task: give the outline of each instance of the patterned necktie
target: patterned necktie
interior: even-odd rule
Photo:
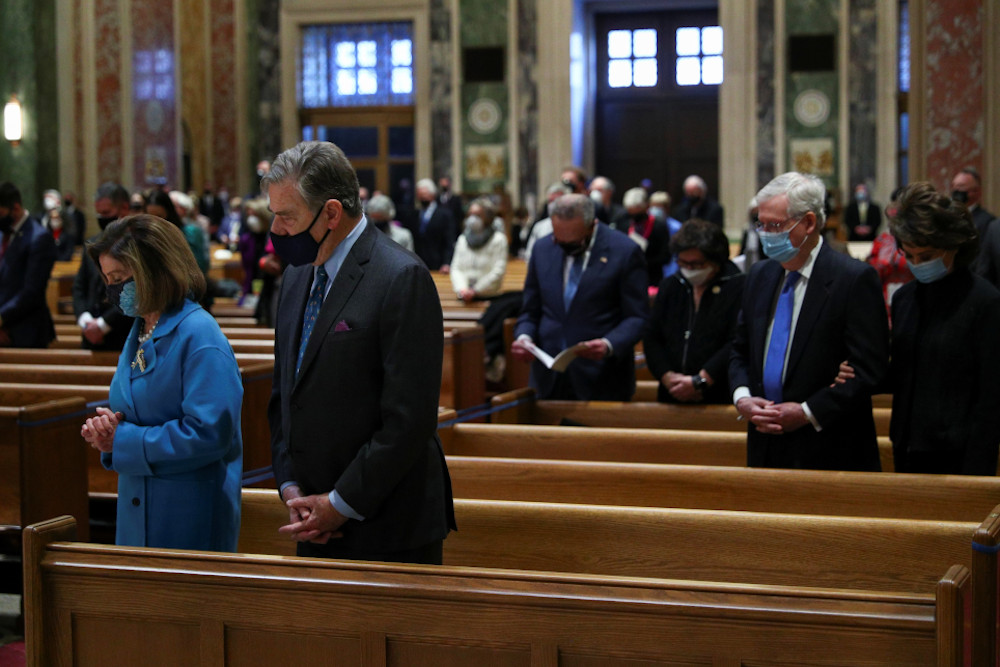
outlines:
[[[783,375],[786,353],[790,339],[792,319],[794,304],[794,287],[801,274],[792,270],[787,276],[779,297],[774,313],[772,331],[763,373],[764,395],[768,399],[780,404],[783,399]]]
[[[584,257],[582,253],[573,258],[564,290],[564,309],[568,310],[577,290],[583,269],[583,263]]]
[[[315,283],[310,293],[305,311],[296,368],[296,374],[298,374],[310,336],[323,303],[328,276],[327,272],[323,266],[318,266]]]

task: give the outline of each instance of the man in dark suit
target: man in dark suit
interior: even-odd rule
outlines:
[[[757,194],[758,214],[757,226],[764,252],[771,258],[755,264],[748,276],[730,362],[730,384],[740,417],[748,421],[748,462],[749,466],[844,470],[881,470],[870,396],[888,370],[888,324],[878,276],[872,267],[834,251],[822,241],[824,186],[818,178],[791,172],[777,177]],[[842,383],[834,383],[841,363],[846,361],[854,368],[855,376]]]
[[[298,541],[298,555],[400,562],[441,563],[443,540],[454,522],[450,482],[436,427],[442,369],[443,327],[441,306],[433,280],[421,261],[366,221],[360,206],[356,173],[340,148],[328,142],[304,142],[278,155],[261,184],[274,214],[270,235],[276,251],[290,266],[284,274],[278,305],[273,386],[268,412],[271,427],[273,468],[280,495],[289,508],[290,522],[280,530]]]
[[[870,200],[870,196],[867,186],[859,183],[855,188],[854,197],[844,210],[844,223],[848,230],[850,241],[874,241],[882,221],[881,208]]]
[[[76,244],[82,246],[86,238],[86,219],[83,213],[75,205],[75,193],[71,191],[64,192],[63,200],[66,224],[72,229]]]
[[[952,179],[952,199],[963,203],[968,207],[981,242],[986,238],[988,229],[996,216],[982,207],[981,179],[977,169],[968,166],[957,173]]]
[[[19,190],[13,183],[0,183],[0,347],[45,348],[56,336],[46,300],[47,285],[56,257],[55,243],[50,233],[23,207]]]
[[[413,235],[416,254],[421,258],[430,270],[448,271],[457,236],[456,223],[450,211],[436,202],[437,188],[432,179],[422,179],[416,183],[416,194],[420,207],[410,218],[407,225]]]
[[[225,206],[223,200],[218,196],[215,193],[210,182],[206,182],[204,188],[203,194],[198,202],[199,213],[209,219],[209,232],[213,239],[217,237],[219,228],[225,215]]]
[[[593,201],[586,195],[569,194],[556,199],[551,208],[553,233],[537,242],[532,252],[525,284],[522,308],[516,327],[512,355],[520,361],[533,361],[530,382],[539,398],[629,401],[635,391],[634,346],[642,337],[648,320],[649,307],[647,271],[642,249],[631,239],[596,220]],[[579,346],[579,355],[564,372],[552,371],[536,360],[530,350],[531,343],[553,357],[568,346]]]
[[[449,177],[443,175],[438,182],[438,193],[436,199],[439,206],[443,206],[451,213],[455,228],[456,237],[461,234],[463,230],[462,223],[465,217],[463,204],[461,195],[452,192],[451,187],[452,185]]]
[[[134,320],[107,300],[103,275],[96,263],[84,251],[72,288],[74,313],[81,331],[81,345],[84,349],[107,350],[121,350]],[[110,182],[100,185],[95,196],[95,209],[101,231],[110,223],[130,213],[130,197],[126,189],[117,183]]]
[[[695,218],[709,221],[722,227],[724,223],[724,214],[723,207],[716,201],[708,197],[708,186],[700,176],[692,175],[685,179],[683,187],[684,197],[674,210],[674,216],[682,222]]]

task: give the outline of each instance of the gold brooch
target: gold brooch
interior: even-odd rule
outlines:
[[[131,364],[131,368],[134,370],[138,364],[140,373],[144,372],[146,368],[146,364],[144,356],[144,350],[141,346],[137,352],[134,360]]]

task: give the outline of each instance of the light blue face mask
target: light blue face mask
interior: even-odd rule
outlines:
[[[108,299],[112,304],[116,306],[126,315],[132,317],[137,317],[139,314],[136,308],[137,297],[135,283],[133,278],[129,278],[122,282],[109,284],[106,289]]]
[[[793,245],[790,239],[790,232],[801,222],[801,218],[792,227],[787,230],[780,232],[772,232],[758,231],[762,249],[766,256],[780,263],[784,263],[789,261],[796,257],[799,252],[800,248]]]
[[[945,265],[942,257],[936,257],[938,258],[917,264],[907,261],[907,265],[914,277],[921,283],[932,283],[939,280],[948,274],[949,270]]]

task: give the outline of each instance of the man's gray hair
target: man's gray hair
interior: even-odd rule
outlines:
[[[707,196],[708,192],[708,188],[706,183],[703,178],[694,174],[687,177],[684,182],[684,189],[689,185],[694,185],[700,189],[702,193],[702,196]]]
[[[564,195],[555,200],[550,208],[550,217],[566,220],[581,218],[589,230],[595,223],[595,206],[593,201],[586,195],[574,193]]]
[[[549,196],[556,194],[568,194],[572,192],[572,189],[568,186],[561,182],[557,182],[551,184],[547,189],[546,194]]]
[[[781,195],[788,195],[787,215],[791,218],[798,218],[810,211],[814,213],[821,229],[825,221],[825,202],[826,190],[822,181],[817,176],[795,172],[787,172],[776,177],[761,189],[754,198],[759,205]]]
[[[646,190],[641,187],[635,187],[626,191],[623,196],[623,207],[628,208],[642,206],[647,204],[648,198]]]
[[[318,209],[329,199],[339,200],[347,216],[356,218],[363,214],[359,196],[359,184],[355,170],[341,149],[331,142],[310,141],[301,143],[283,152],[272,162],[270,171],[261,178],[261,190],[266,192],[271,185],[292,181],[308,207],[312,210]]]
[[[436,197],[438,193],[438,189],[437,186],[433,180],[429,178],[425,178],[418,180],[415,186],[416,190],[426,189],[432,196]]]
[[[94,202],[104,199],[109,199],[114,206],[130,203],[130,198],[128,191],[120,184],[113,182],[105,182],[99,186],[96,192]]]
[[[597,175],[592,181],[590,185],[591,189],[599,189],[603,191],[606,191],[612,195],[615,191],[615,185],[608,177]]]
[[[371,197],[367,203],[366,211],[369,216],[377,214],[384,217],[388,221],[394,220],[396,215],[396,209],[392,200],[386,195],[380,193]]]

